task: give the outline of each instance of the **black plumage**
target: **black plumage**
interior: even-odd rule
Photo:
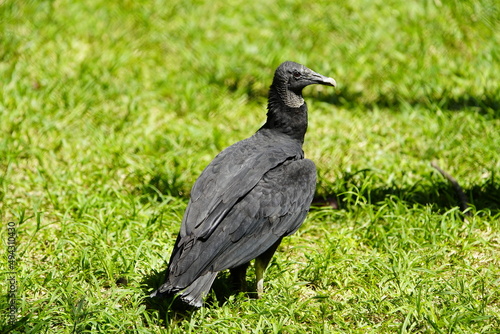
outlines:
[[[190,200],[170,259],[165,283],[150,296],[177,294],[188,304],[200,307],[204,296],[209,290],[218,272],[227,269],[244,285],[246,269],[249,261],[256,259],[257,292],[260,297],[263,287],[263,273],[283,237],[290,235],[296,231],[305,219],[314,195],[316,180],[316,168],[312,161],[304,158],[302,146],[307,127],[307,107],[302,97],[302,88],[312,84],[335,86],[335,80],[318,74],[302,65],[288,61],[277,67],[269,94],[267,121],[254,135],[223,150],[204,170],[192,188]]]

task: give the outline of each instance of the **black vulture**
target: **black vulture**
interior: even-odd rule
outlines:
[[[190,200],[184,215],[179,233],[168,265],[165,282],[150,297],[177,294],[183,301],[193,306],[200,307],[219,271],[230,269],[233,280],[246,287],[246,270],[250,261],[255,259],[257,290],[258,298],[263,292],[263,273],[283,237],[293,234],[303,222],[311,205],[316,185],[316,167],[312,161],[304,158],[302,147],[308,123],[307,107],[302,95],[303,88],[312,84],[336,86],[335,80],[317,73],[298,63],[286,61],[277,68],[269,93],[267,119],[264,125],[251,137],[236,143],[219,153],[204,170],[193,186]]]

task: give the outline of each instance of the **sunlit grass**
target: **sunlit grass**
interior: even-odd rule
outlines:
[[[13,333],[136,333],[428,333],[494,333],[500,329],[500,188],[499,53],[498,4],[493,1],[442,1],[414,2],[357,0],[344,4],[329,1],[302,3],[296,1],[209,3],[198,2],[6,1],[0,3],[0,201],[2,246],[7,244],[7,221],[17,223],[18,324]],[[257,300],[229,293],[223,273],[205,308],[195,312],[173,312],[167,304],[147,300],[147,293],[160,284],[194,181],[206,165],[225,147],[254,133],[264,123],[267,92],[275,67],[285,60],[295,60],[337,80],[339,88],[313,87],[305,89],[310,121],[304,151],[318,166],[317,200],[335,199],[340,209],[314,206],[301,230],[284,241],[267,272],[264,299]],[[471,204],[469,217],[462,215],[453,189],[429,164],[434,160],[460,182]],[[6,256],[2,256],[0,277],[2,326],[6,326],[7,307]]]

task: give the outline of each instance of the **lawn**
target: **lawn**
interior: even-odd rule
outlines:
[[[388,1],[224,1],[3,1],[0,8],[0,332],[24,333],[500,333],[500,79],[500,4],[494,0]],[[204,308],[196,311],[174,309],[166,302],[151,300],[146,296],[161,283],[193,182],[214,156],[224,148],[253,134],[265,121],[267,93],[275,68],[284,60],[294,60],[337,80],[338,88],[314,86],[303,91],[309,107],[309,127],[303,151],[318,166],[318,184],[315,203],[299,232],[283,241],[266,274],[265,295],[259,300],[231,292],[225,272],[216,282]],[[434,161],[458,181],[468,198],[468,214],[462,213],[455,189],[429,164]],[[10,317],[11,301],[16,301],[16,322]],[[249,273],[250,286],[256,282]]]

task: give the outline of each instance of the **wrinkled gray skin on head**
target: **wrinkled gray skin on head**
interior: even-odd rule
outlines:
[[[294,108],[298,108],[304,104],[304,100],[302,96],[302,89],[307,86],[313,84],[318,84],[336,86],[336,83],[334,79],[323,76],[300,64],[288,61],[280,65],[276,71],[273,81],[273,85],[276,89],[282,101],[287,107]]]

